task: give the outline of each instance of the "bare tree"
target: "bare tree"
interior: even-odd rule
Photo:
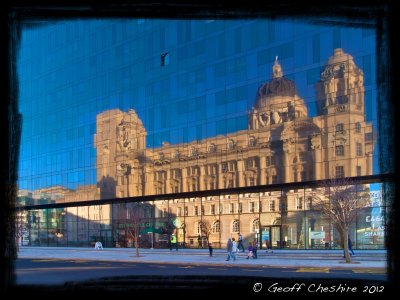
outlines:
[[[141,222],[144,216],[144,213],[142,205],[140,202],[134,202],[126,205],[127,211],[127,218],[130,222],[127,227],[127,231],[131,236],[133,238],[136,250],[136,257],[140,256],[139,255],[139,240],[140,228]]]
[[[21,210],[17,210],[16,213],[16,219],[14,224],[15,228],[14,232],[15,238],[16,251],[16,255],[18,255],[19,249],[19,243],[21,240],[21,246],[22,244],[22,240],[24,232],[25,226],[26,228],[25,220],[26,216],[24,215],[26,214],[25,212]]]
[[[212,227],[214,222],[215,222],[216,219],[215,216],[213,220],[204,219],[200,219],[198,220],[198,224],[200,231],[202,237],[203,235],[206,239],[208,245],[209,243],[209,238],[212,232]]]
[[[359,185],[356,181],[350,178],[333,178],[324,181],[313,193],[313,204],[314,208],[321,211],[323,215],[329,218],[330,220],[340,233],[344,249],[346,263],[351,263],[348,244],[349,230],[350,226],[355,220],[357,213],[357,211],[364,207],[369,199],[367,195],[366,190],[363,185]]]

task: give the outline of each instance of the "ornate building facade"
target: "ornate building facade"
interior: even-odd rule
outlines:
[[[335,49],[334,55],[329,58],[321,74],[321,78],[316,87],[318,116],[309,117],[304,100],[298,95],[294,82],[286,78],[278,61],[273,65],[273,78],[258,89],[254,107],[248,117],[248,129],[224,136],[218,136],[186,144],[170,145],[166,140],[161,148],[146,149],[146,130],[135,111],[130,109],[127,113],[117,110],[106,111],[98,115],[95,142],[97,153],[97,182],[111,180],[115,181],[115,197],[125,197],[197,191],[324,179],[332,177],[357,176],[372,174],[373,133],[371,124],[365,121],[364,104],[363,72],[355,64],[351,55],[345,53],[340,49]],[[114,191],[109,191],[113,197]]]
[[[327,179],[333,177],[354,177],[372,174],[372,156],[374,145],[372,125],[365,120],[363,73],[355,64],[352,56],[336,48],[322,70],[320,79],[315,87],[317,99],[316,116],[310,117],[305,102],[297,92],[294,82],[286,78],[277,57],[272,70],[272,79],[258,88],[253,109],[248,113],[248,129],[226,135],[221,135],[185,144],[172,145],[165,141],[162,147],[147,149],[146,144],[146,129],[135,111],[108,110],[98,115],[94,142],[97,153],[97,193],[101,199],[132,197],[244,187]],[[174,229],[178,234],[178,241],[194,246],[199,235],[217,245],[240,231],[248,241],[254,238],[261,240],[270,239],[274,246],[303,247],[311,238],[312,232],[319,226],[318,232],[327,232],[318,243],[333,242],[333,228],[325,226],[326,220],[298,217],[298,211],[311,210],[312,189],[292,189],[259,193],[231,194],[218,197],[203,197],[154,201],[154,228],[165,228],[170,219],[174,220]],[[114,205],[113,219],[120,220],[124,218],[124,205]],[[307,231],[309,221],[314,224]]]

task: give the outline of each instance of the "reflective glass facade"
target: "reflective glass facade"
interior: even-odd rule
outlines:
[[[195,248],[207,240],[218,246],[224,244],[228,236],[241,232],[246,240],[257,239],[259,243],[279,248],[335,248],[341,246],[339,236],[328,220],[311,206],[318,187],[314,185],[293,188],[286,184],[323,180],[334,177],[359,177],[380,174],[378,156],[375,32],[371,29],[319,26],[291,21],[251,20],[244,21],[131,19],[127,20],[79,21],[58,22],[33,29],[23,28],[18,65],[20,88],[19,108],[23,118],[19,173],[19,205],[60,204],[56,208],[24,211],[25,225],[23,243],[33,245],[88,246],[100,239],[109,247],[130,247],[134,244],[129,234],[131,223],[126,205],[131,201],[141,201],[141,245],[164,247],[173,231],[182,245]],[[379,182],[363,184],[363,190],[380,200],[370,202],[357,216],[351,236],[356,248],[383,248],[385,204],[381,200],[382,189]],[[108,204],[92,205],[82,206],[82,201],[103,200]],[[61,204],[80,202],[80,206],[64,208]],[[246,192],[231,192],[236,188],[247,188]],[[211,193],[230,188],[230,193]],[[126,199],[112,205],[112,199]],[[148,202],[141,196],[154,196]],[[206,196],[193,193],[210,191]],[[182,193],[192,193],[188,198]]]

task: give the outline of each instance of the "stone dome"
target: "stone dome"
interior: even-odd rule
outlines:
[[[326,65],[334,65],[339,64],[345,62],[353,62],[353,57],[349,54],[345,53],[341,48],[336,48],[333,55],[329,57],[329,58],[326,63]]]
[[[297,93],[296,87],[294,82],[284,77],[283,76],[280,64],[278,63],[277,58],[273,67],[273,78],[267,83],[261,85],[258,90],[256,99],[255,108],[259,109],[259,108],[267,106],[269,99],[279,96],[284,97],[294,97]]]

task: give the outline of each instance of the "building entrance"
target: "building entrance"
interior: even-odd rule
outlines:
[[[281,226],[279,225],[275,225],[273,226],[264,226],[263,225],[261,234],[262,248],[269,249],[277,249],[281,248],[285,246],[281,241]]]

